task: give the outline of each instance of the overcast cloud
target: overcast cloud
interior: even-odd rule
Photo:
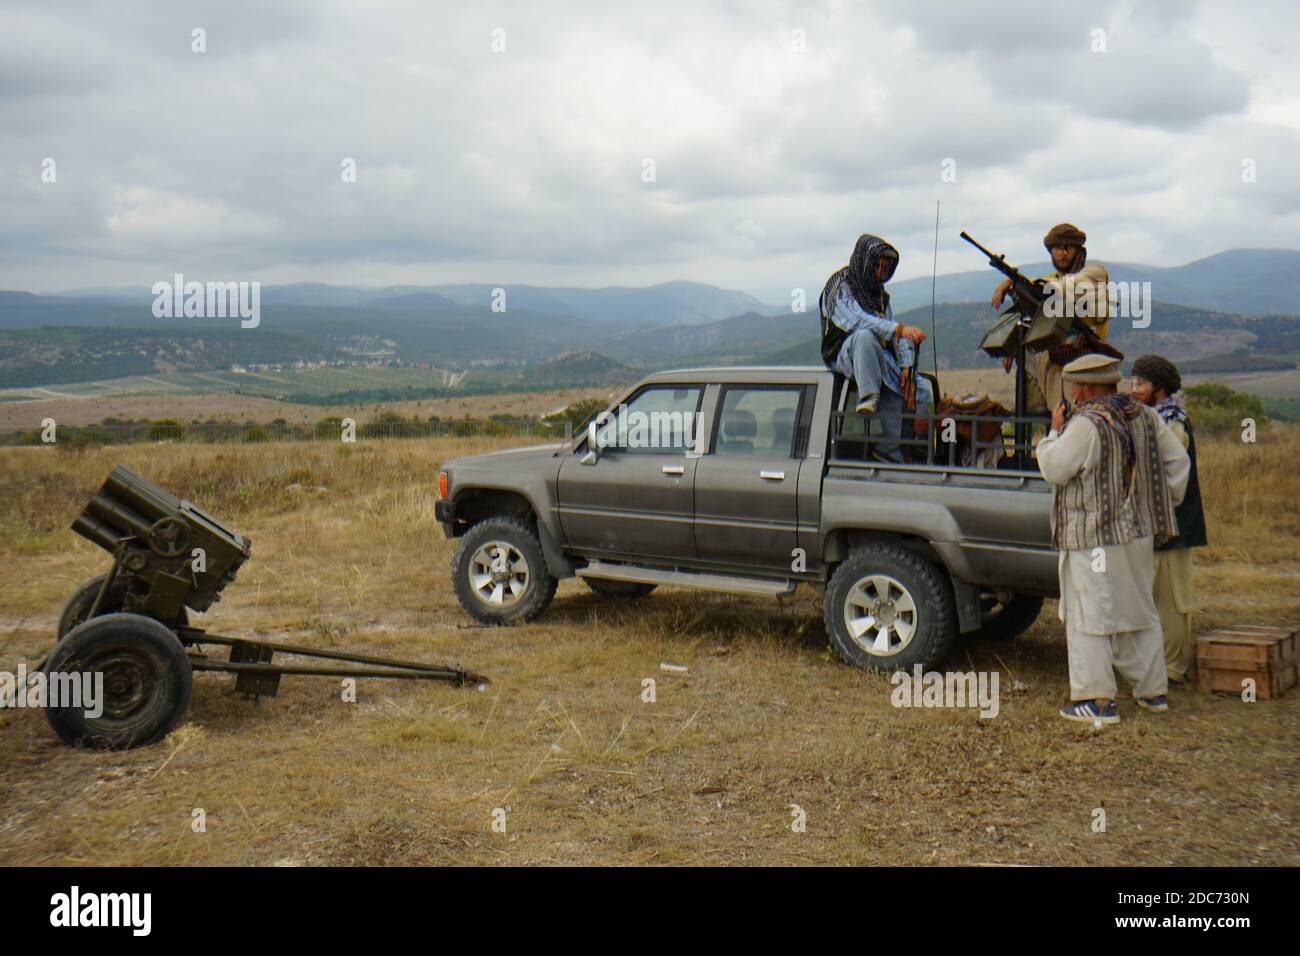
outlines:
[[[0,14],[0,288],[49,292],[98,285],[147,285],[180,271],[192,278],[359,284],[478,282],[595,286],[691,279],[785,301],[793,286],[817,285],[846,258],[859,231],[882,233],[902,249],[901,279],[929,273],[935,200],[943,201],[940,272],[980,268],[981,262],[955,235],[963,227],[1017,261],[1042,260],[1041,234],[1063,218],[1086,228],[1093,258],[1173,266],[1232,247],[1300,247],[1300,62],[1294,54],[1300,11],[1294,2],[1250,3],[907,2],[894,4],[745,2],[623,4],[370,2],[58,3],[9,1]],[[357,182],[341,181],[342,159],[356,159]],[[191,52],[193,29],[206,30],[206,53]],[[1255,161],[1256,182],[1242,182],[1242,160]],[[55,159],[56,182],[42,182],[44,159]],[[656,182],[642,182],[644,159],[655,161]],[[1093,52],[1094,29],[1105,30],[1106,52]],[[947,158],[955,161],[956,182],[940,181]],[[492,52],[493,30],[504,30],[505,52]]]

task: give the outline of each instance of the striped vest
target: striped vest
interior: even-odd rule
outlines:
[[[1097,467],[1078,475],[1066,485],[1054,488],[1051,517],[1052,543],[1056,550],[1076,550],[1124,544],[1151,535],[1158,546],[1179,532],[1176,517],[1157,442],[1158,416],[1154,410],[1140,405],[1132,418],[1120,418],[1133,444],[1135,457],[1132,469],[1126,469],[1121,440],[1099,414],[1084,405],[1077,412],[1097,430],[1101,455]]]

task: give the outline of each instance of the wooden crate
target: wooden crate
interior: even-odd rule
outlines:
[[[1254,680],[1258,699],[1264,700],[1279,696],[1297,683],[1297,638],[1294,629],[1257,625],[1241,625],[1214,631],[1198,639],[1196,656],[1199,688],[1202,692],[1228,692],[1239,694],[1243,691],[1242,681],[1248,677]]]

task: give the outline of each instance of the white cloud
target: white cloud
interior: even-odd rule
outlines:
[[[1017,258],[1040,258],[1042,231],[1061,218],[1080,221],[1096,257],[1176,264],[1236,245],[1299,247],[1300,180],[1291,164],[1300,144],[1300,72],[1283,41],[1300,23],[1293,4],[1081,4],[1015,0],[997,5],[744,3],[627,5],[481,3],[159,3],[125,5],[15,3],[0,14],[0,287],[50,291],[78,286],[149,283],[184,252],[187,273],[347,283],[498,281],[598,285],[692,279],[782,300],[841,265],[861,230],[888,236],[904,253],[899,278],[929,273],[935,200],[944,202],[941,271],[980,267],[955,232],[965,227]],[[51,155],[60,163],[57,184],[40,183],[40,160]],[[190,29],[206,29],[208,53],[189,52]],[[1240,183],[1241,158],[1257,161],[1258,182]],[[342,158],[357,159],[357,183],[340,181]],[[1107,52],[1090,51],[1090,30],[1107,29]],[[492,29],[506,30],[506,52],[490,51]],[[956,182],[940,182],[941,162],[956,162]],[[645,158],[656,161],[656,182],[641,181]],[[792,30],[804,30],[805,50],[793,48]]]

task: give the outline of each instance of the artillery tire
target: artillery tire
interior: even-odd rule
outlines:
[[[528,524],[513,518],[490,518],[475,525],[461,538],[451,561],[451,573],[454,590],[461,605],[476,620],[489,625],[513,625],[531,620],[543,612],[553,600],[558,583],[547,567],[538,536]]]
[[[138,614],[116,613],[98,616],[73,628],[48,658],[43,669],[47,676],[46,717],[52,728],[67,744],[103,749],[128,749],[160,740],[182,720],[189,706],[192,688],[192,669],[188,656],[175,634],[157,620]],[[92,677],[92,683],[102,689],[99,716],[87,717],[88,700],[53,700],[54,688],[61,683],[53,676],[67,674],[103,674],[102,681]]]
[[[86,620],[88,611],[92,605],[108,573],[104,573],[87,580],[74,593],[65,605],[58,623],[57,639],[61,641],[74,628]],[[119,575],[118,579],[111,585],[104,604],[97,616],[121,612],[129,582],[129,576]],[[186,607],[181,607],[176,619],[170,623],[173,628],[188,625],[188,616]]]

